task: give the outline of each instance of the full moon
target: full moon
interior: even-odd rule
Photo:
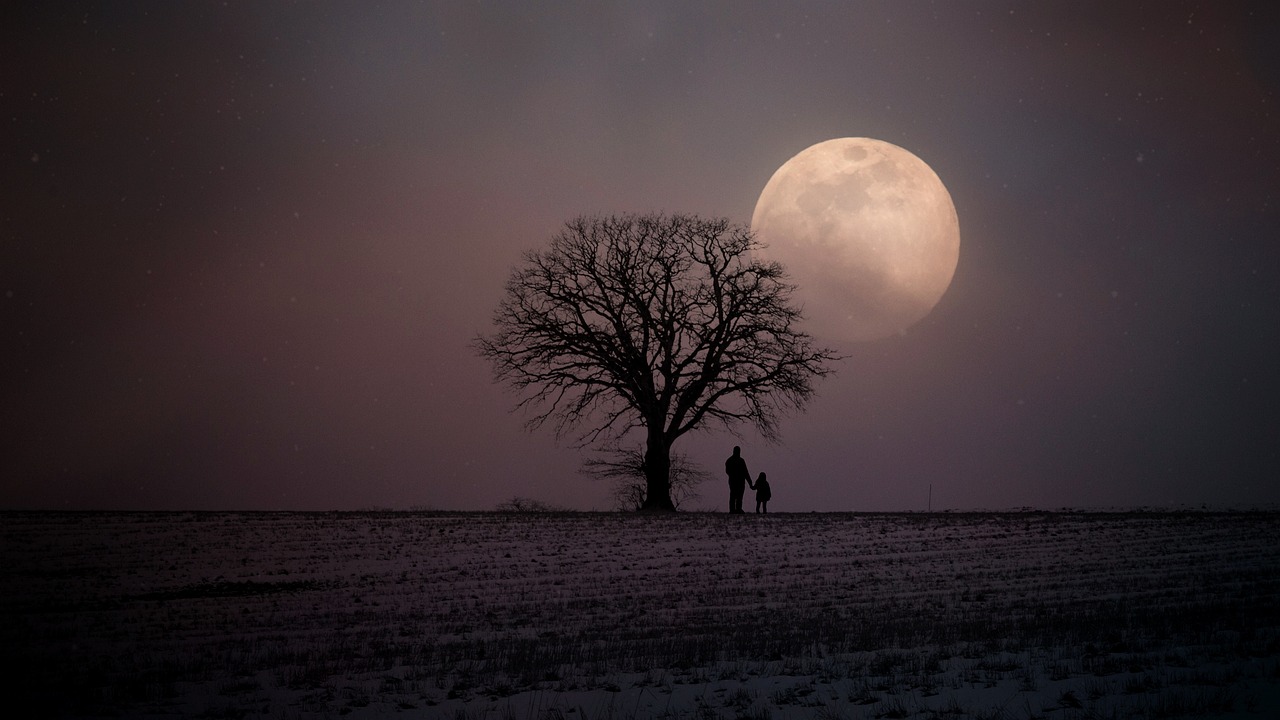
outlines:
[[[960,227],[950,194],[930,166],[910,152],[887,142],[865,138],[838,138],[815,144],[791,158],[775,172],[762,191],[752,217],[751,228],[763,245],[762,258],[781,262],[798,288],[794,297],[803,307],[805,322],[812,334],[842,341],[868,341],[901,333],[930,313],[951,282],[958,260]]]

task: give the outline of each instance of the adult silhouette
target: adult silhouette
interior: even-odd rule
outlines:
[[[725,469],[728,479],[730,492],[729,513],[743,514],[742,503],[746,485],[750,482],[750,475],[745,461],[741,456],[741,450],[739,446],[734,446],[732,455],[725,461]]]

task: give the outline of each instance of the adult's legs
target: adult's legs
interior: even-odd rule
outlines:
[[[744,513],[742,505],[745,488],[745,482],[740,480],[734,482],[731,486],[731,512],[739,514]]]

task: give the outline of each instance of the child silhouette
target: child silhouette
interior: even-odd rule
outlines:
[[[765,473],[761,472],[755,482],[754,486],[756,493],[756,513],[767,513],[767,504],[771,497],[771,490]]]

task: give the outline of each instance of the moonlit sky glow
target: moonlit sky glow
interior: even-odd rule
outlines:
[[[839,348],[848,356],[805,414],[784,420],[780,445],[713,428],[676,445],[713,474],[697,506],[724,509],[723,458],[739,443],[753,473],[768,472],[776,511],[925,509],[931,484],[933,508],[1253,506],[1280,503],[1280,11],[1274,3],[952,3],[19,2],[0,21],[4,205],[0,206],[0,508],[164,509],[490,508],[516,494],[578,509],[609,508],[607,487],[579,475],[580,452],[532,432],[468,345],[487,325],[511,266],[578,214],[661,211],[723,216],[747,225],[762,187],[783,162],[811,144],[835,137],[878,137],[927,161],[950,190],[961,223],[961,252],[953,283],[929,316],[901,336]]]

